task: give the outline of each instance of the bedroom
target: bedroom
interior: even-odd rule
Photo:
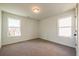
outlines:
[[[77,44],[78,38],[77,32],[78,30],[78,18],[77,20],[78,14],[77,16],[79,9],[78,11],[79,4],[73,3],[0,3],[0,47],[1,47],[0,51],[0,55],[3,56],[8,56],[6,55],[11,56],[9,55],[16,56],[74,56],[78,55],[78,52],[75,51],[78,49],[78,42]]]

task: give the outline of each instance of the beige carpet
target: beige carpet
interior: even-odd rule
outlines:
[[[74,56],[76,53],[74,48],[69,47],[61,45],[51,42],[40,39],[33,39],[35,40],[31,40],[18,43],[9,45],[3,46],[1,50],[0,48],[0,55],[3,56]]]

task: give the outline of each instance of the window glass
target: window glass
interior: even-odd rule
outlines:
[[[11,18],[8,18],[8,36],[21,36],[20,27],[20,20],[15,19]]]
[[[58,22],[58,36],[67,37],[71,37],[72,31],[71,33],[72,23],[72,18],[71,17],[67,17],[65,18],[59,19]]]

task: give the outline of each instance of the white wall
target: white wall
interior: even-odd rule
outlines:
[[[38,28],[37,24],[37,20],[27,19],[27,18],[15,15],[9,13],[3,12],[3,18],[2,16],[3,19],[2,24],[3,26],[2,31],[3,29],[2,33],[3,31],[2,36],[2,45],[9,44],[21,41],[32,39],[37,38],[37,26]],[[21,21],[21,34],[22,32],[21,37],[8,37],[7,34],[8,29],[7,25],[8,25],[7,21],[7,17],[12,17],[18,19],[22,20]]]
[[[1,9],[0,12],[0,49],[1,47],[1,22],[2,24],[1,19],[2,21],[1,16],[2,18],[1,13]]]
[[[48,40],[54,42],[62,44],[67,46],[74,47],[75,47],[75,40],[73,36],[72,38],[60,37],[58,35],[58,34],[57,30],[58,32],[57,27],[58,23],[57,25],[58,18],[59,19],[63,17],[65,17],[71,15],[74,19],[74,10],[70,10],[70,11],[60,14],[59,15],[50,17],[46,19],[40,20],[40,38]]]

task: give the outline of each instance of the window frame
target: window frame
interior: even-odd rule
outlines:
[[[71,37],[72,35],[72,17],[70,16],[66,16],[68,17],[65,17],[58,19],[58,27],[57,25],[58,29],[58,35],[60,37]],[[59,20],[65,20],[63,19],[68,18],[71,17],[71,26],[65,26],[63,25],[64,26],[59,26]],[[60,30],[59,29],[66,29],[64,28],[68,29],[69,27],[71,30],[71,34],[68,36],[62,35],[61,36],[59,32]]]
[[[21,35],[21,21],[22,20],[18,19],[11,17],[13,18],[9,17],[8,17],[8,37],[20,37]],[[19,31],[20,34],[16,35],[15,33],[14,36],[13,36],[9,34],[10,32],[9,33],[9,28],[13,28],[17,29],[18,27]],[[14,20],[18,20],[19,22],[19,26],[9,26],[9,20],[12,20],[10,19]],[[16,34],[16,29],[15,32]]]

